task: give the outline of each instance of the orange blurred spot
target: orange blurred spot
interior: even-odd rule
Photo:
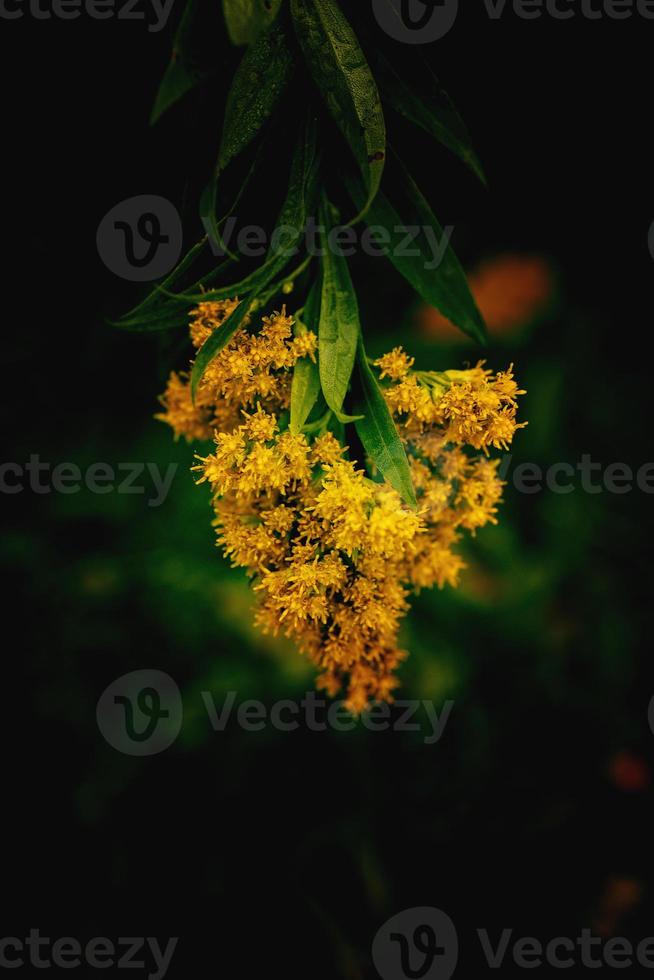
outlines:
[[[484,262],[475,270],[469,274],[469,282],[472,293],[491,334],[499,335],[512,333],[527,325],[546,308],[553,294],[554,282],[552,271],[547,261],[543,257],[515,254],[504,254]],[[425,304],[419,308],[417,315],[418,326],[422,333],[444,339],[461,340],[461,332],[436,309]]]
[[[651,776],[649,767],[644,760],[626,751],[621,751],[612,756],[609,761],[608,770],[609,779],[615,787],[625,792],[636,792],[644,790],[649,786]]]
[[[606,881],[593,919],[593,931],[600,936],[607,937],[616,935],[621,923],[625,918],[641,901],[643,894],[643,884],[633,877],[611,874]]]

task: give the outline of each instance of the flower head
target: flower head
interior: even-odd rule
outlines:
[[[495,522],[503,485],[497,474],[497,462],[486,458],[491,447],[506,447],[521,424],[516,421],[517,398],[521,395],[511,369],[495,375],[480,363],[470,369],[437,374],[413,371],[413,360],[399,347],[374,362],[408,455],[419,508],[412,511],[389,485],[368,479],[363,463],[348,458],[348,450],[328,428],[329,416],[296,435],[287,426],[293,368],[300,358],[316,359],[317,337],[306,329],[292,337],[293,320],[283,310],[263,320],[258,334],[243,325],[206,368],[193,405],[186,377],[172,374],[162,400],[165,410],[159,417],[188,439],[205,439],[213,433],[214,451],[196,458],[197,482],[210,485],[218,543],[227,557],[249,574],[257,600],[256,622],[263,631],[288,635],[321,671],[317,683],[332,695],[345,688],[348,708],[357,713],[374,700],[392,700],[396,669],[406,655],[397,642],[401,618],[407,613],[409,592],[433,586],[456,585],[464,564],[455,547],[463,534]],[[229,315],[237,302],[202,303],[192,312],[191,337],[197,348]]]

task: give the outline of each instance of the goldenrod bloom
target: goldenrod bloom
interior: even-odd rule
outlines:
[[[481,364],[469,370],[428,373],[413,371],[413,360],[399,347],[375,361],[381,380],[391,380],[383,389],[407,450],[419,507],[413,512],[389,485],[368,479],[361,461],[353,460],[329,428],[329,416],[296,436],[287,427],[293,367],[301,357],[316,359],[317,337],[309,330],[292,337],[293,320],[282,311],[264,319],[257,334],[244,325],[207,367],[193,406],[186,376],[172,374],[162,400],[165,411],[158,416],[188,440],[214,438],[213,451],[196,459],[197,482],[210,485],[219,545],[235,566],[246,568],[258,600],[255,622],[266,632],[287,634],[320,670],[318,685],[334,695],[345,686],[349,709],[358,713],[374,700],[392,700],[396,668],[407,654],[397,646],[398,629],[412,591],[433,586],[456,585],[464,563],[455,549],[462,533],[495,522],[503,485],[497,475],[497,462],[486,458],[490,447],[506,447],[521,424],[515,421],[518,390],[511,368],[495,375]],[[198,349],[236,306],[236,300],[201,304],[192,313],[190,337]]]

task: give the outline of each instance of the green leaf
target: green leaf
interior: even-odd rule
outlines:
[[[291,392],[290,415],[290,430],[292,434],[297,434],[301,431],[313,408],[320,392],[320,378],[317,364],[308,357],[303,357],[297,361],[294,368]]]
[[[245,192],[259,163],[264,142],[261,141],[249,168],[228,211],[222,218],[218,220],[216,210],[218,191],[218,175],[215,171],[210,181],[203,191],[199,204],[200,216],[207,231],[208,240],[213,253],[217,255],[217,248],[224,255],[228,255],[232,261],[239,261],[238,257],[227,246],[223,240],[221,232],[221,228],[228,218],[234,212]]]
[[[191,371],[191,393],[194,400],[201,379],[209,363],[227,344],[242,325],[249,311],[251,301],[247,299],[241,302],[230,315],[210,335],[199,350]]]
[[[218,164],[220,170],[224,169],[231,160],[245,149],[256,136],[277,107],[292,78],[294,65],[285,30],[280,22],[276,22],[259,36],[246,51],[234,76],[227,100]]]
[[[301,322],[297,325],[304,328],[303,331],[310,330],[317,334],[319,328],[321,295],[321,283],[319,277],[313,284],[310,289],[301,316],[297,319]]]
[[[376,378],[367,361],[363,342],[360,338],[357,353],[357,379],[355,404],[364,416],[356,423],[356,430],[367,454],[384,478],[400,495],[409,506],[416,510],[417,503],[408,461],[404,447],[385,399]]]
[[[174,37],[172,55],[161,82],[156,96],[150,119],[151,126],[160,118],[163,113],[203,80],[212,74],[213,68],[199,62],[196,53],[196,45],[201,29],[199,22],[204,0],[188,0]]]
[[[390,240],[387,253],[390,261],[427,303],[434,306],[455,325],[479,344],[486,344],[486,327],[470,291],[464,270],[449,243],[443,248],[443,231],[428,203],[407,171],[398,160],[394,168],[398,179],[391,184],[388,195],[380,192],[368,211],[366,220],[369,225],[385,228]],[[363,200],[364,192],[357,180],[346,177],[346,182],[356,206]],[[406,242],[409,231],[412,237],[408,247]]]
[[[360,330],[358,305],[346,259],[342,256],[334,253],[325,245],[322,258],[322,281],[319,326],[319,370],[322,389],[327,404],[341,421],[346,419],[341,410],[353,370]],[[330,226],[326,203],[321,207],[321,223],[327,230]]]
[[[275,19],[281,5],[281,0],[223,0],[223,8],[225,20],[230,39],[234,45],[243,45],[252,43]]]
[[[254,294],[242,300],[229,317],[212,332],[200,349],[193,366],[191,374],[191,393],[194,401],[198,386],[206,368],[212,359],[224,348],[236,331],[240,328],[249,312],[256,295],[264,292],[274,278],[274,270],[262,268],[258,273],[259,278],[253,291]]]
[[[438,80],[424,60],[417,59],[414,66],[419,94],[415,92],[395,68],[380,52],[376,51],[374,55],[375,72],[385,102],[397,112],[425,131],[461,159],[486,186],[486,179],[479,159],[473,147],[468,130],[449,96],[442,88]]]
[[[316,144],[316,129],[313,121],[309,118],[297,142],[292,165],[288,192],[279,217],[280,226],[286,225],[293,229],[295,234],[294,241],[298,240],[304,229],[315,196],[317,171]],[[207,365],[225,345],[241,325],[250,308],[252,300],[257,293],[262,292],[288,264],[289,256],[286,250],[277,250],[271,245],[269,256],[260,268],[240,284],[247,281],[249,297],[241,301],[233,312],[209,337],[200,349],[191,373],[191,391],[194,398],[197,387]],[[221,290],[202,294],[199,299],[205,301],[214,297]],[[223,298],[235,294],[232,288]]]
[[[321,386],[318,365],[310,357],[303,357],[297,361],[294,368],[291,392],[290,413],[290,430],[292,434],[298,434],[305,424],[318,398]],[[296,319],[296,333],[301,336],[308,329],[317,330],[320,313],[320,287],[319,282],[314,282],[307,299],[301,321]]]
[[[296,32],[309,68],[330,112],[353,151],[366,186],[366,199],[362,212],[370,204],[378,190],[386,158],[386,137],[383,110],[374,78],[357,39],[335,0],[290,0]]]
[[[167,306],[166,309],[145,315],[114,321],[108,321],[111,326],[130,332],[153,332],[174,329],[188,324],[188,312],[182,309],[172,310]]]
[[[203,293],[194,292],[208,285],[213,273],[209,274],[172,299],[185,302],[213,301],[251,292],[270,282],[279,275],[298,251],[298,245],[316,200],[318,162],[316,144],[316,129],[314,120],[308,119],[297,141],[292,163],[287,194],[277,220],[277,228],[284,229],[289,234],[282,240],[272,242],[262,265],[240,281]]]
[[[219,249],[233,260],[238,262],[238,256],[231,251],[224,242],[220,230],[220,223],[217,218],[216,210],[217,196],[217,179],[214,174],[202,193],[199,204],[199,211],[202,222],[212,247]]]
[[[251,295],[269,285],[289,264],[315,204],[317,185],[316,127],[310,118],[298,138],[292,163],[288,191],[278,218],[278,225],[294,232],[283,241],[271,246],[262,265],[241,280],[212,290],[205,290],[232,262],[228,259],[179,294],[167,290],[187,269],[207,242],[206,237],[190,251],[177,268],[138,305],[115,324],[122,329],[142,331],[169,329],[186,323],[186,315],[183,309],[194,303]]]
[[[150,118],[150,125],[156,123],[163,113],[197,85],[206,76],[190,68],[181,61],[178,54],[173,52],[172,59],[166,69],[158,90]]]
[[[141,315],[154,304],[156,300],[161,298],[161,293],[155,288],[139,303],[116,321],[112,321],[112,325],[116,326],[122,329],[135,330],[143,329],[137,325],[143,320],[148,318]],[[158,286],[168,290],[193,263],[207,243],[206,236],[193,246],[177,266]],[[163,329],[156,327],[150,328],[146,327],[144,329]]]

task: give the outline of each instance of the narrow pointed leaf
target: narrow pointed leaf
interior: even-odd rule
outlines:
[[[330,112],[354,153],[366,187],[366,197],[362,212],[370,204],[378,190],[386,158],[386,136],[383,112],[376,84],[364,54],[354,33],[335,0],[290,0],[296,32],[309,68]]]
[[[217,195],[217,179],[214,174],[201,195],[199,206],[201,220],[206,232],[211,247],[215,254],[228,255],[233,261],[238,261],[238,256],[231,251],[223,240],[216,211]]]
[[[249,295],[267,285],[283,272],[298,250],[298,244],[315,201],[317,185],[316,129],[311,119],[298,138],[291,168],[288,191],[277,220],[277,228],[285,227],[290,232],[283,241],[272,243],[261,266],[242,279],[214,289],[207,289],[230,262],[224,262],[180,293],[167,293],[168,306],[174,304],[185,305]],[[165,285],[157,290],[163,295],[165,291]]]
[[[203,42],[203,33],[206,29],[199,20],[204,14],[203,5],[206,0],[188,0],[174,37],[172,55],[161,82],[156,96],[150,119],[151,126],[160,118],[163,113],[197,85],[212,74],[213,70],[208,62],[204,63],[198,56],[197,49]]]
[[[387,194],[380,192],[368,211],[366,220],[369,225],[385,228],[390,238],[387,257],[426,302],[435,307],[455,325],[478,343],[486,344],[486,330],[484,321],[471,293],[464,270],[425,198],[407,171],[398,161],[395,169],[398,179],[390,187]],[[356,206],[364,199],[364,190],[354,178],[345,178]],[[407,246],[407,232],[412,238]]]
[[[320,381],[318,363],[305,356],[297,361],[294,368],[291,392],[290,415],[290,431],[294,434],[299,433],[304,426],[320,394]],[[311,329],[317,335],[320,313],[320,303],[321,293],[319,281],[315,281],[309,292],[301,318],[296,319],[296,333],[300,335]]]
[[[279,217],[279,225],[291,227],[294,233],[293,244],[299,239],[305,227],[316,191],[317,162],[316,153],[316,130],[313,122],[310,118],[303,128],[297,143],[292,165],[288,192]],[[200,380],[208,364],[224,346],[243,323],[255,295],[264,291],[287,265],[289,260],[288,242],[283,249],[276,249],[271,245],[269,256],[260,268],[248,278],[248,290],[251,295],[243,300],[233,312],[209,337],[200,349],[191,373],[191,391],[194,398]],[[205,294],[201,299],[208,299],[212,294]]]
[[[128,329],[139,329],[138,326],[127,326],[138,322],[142,313],[145,317],[145,311],[149,309],[160,296],[155,288],[143,300],[112,324],[118,327]],[[182,260],[176,267],[158,286],[169,289],[193,263],[199,255],[207,243],[206,236],[193,246]]]
[[[222,236],[222,228],[234,212],[247,189],[260,161],[261,151],[265,141],[261,141],[250,166],[242,181],[234,199],[227,212],[219,220],[217,216],[218,176],[215,172],[204,190],[199,203],[200,217],[207,233],[207,240],[213,254],[220,257],[228,256],[231,261],[238,262],[239,258],[229,249]],[[209,274],[209,281],[215,281],[214,274],[216,270]],[[222,269],[223,265],[217,268]]]
[[[471,169],[485,186],[486,180],[481,163],[473,147],[469,132],[452,101],[424,61],[417,61],[416,80],[418,91],[414,90],[381,52],[377,51],[374,56],[375,73],[385,102],[397,112],[421,128],[456,155]]]
[[[281,273],[298,251],[298,243],[305,230],[311,211],[314,206],[317,192],[317,173],[316,130],[313,120],[309,120],[298,138],[292,163],[287,194],[277,219],[277,228],[286,230],[288,234],[281,240],[272,242],[262,265],[242,280],[209,292],[206,296],[196,295],[196,290],[207,285],[208,277],[191,286],[180,298],[195,303],[203,298],[213,300],[230,297],[237,293],[244,293],[258,287],[264,277],[268,283]]]
[[[218,164],[220,171],[250,144],[276,109],[292,78],[294,63],[284,27],[280,22],[275,22],[270,28],[262,33],[246,51],[235,74],[227,100]]]
[[[165,304],[166,298],[170,300],[173,295],[170,291],[183,274],[190,269],[205,247],[211,247],[215,254],[216,245],[220,245],[220,230],[230,213],[234,211],[246,190],[254,174],[259,157],[257,153],[226,215],[216,222],[219,241],[210,242],[207,235],[193,246],[182,260],[162,282],[155,285],[151,292],[137,305],[121,317],[114,325],[121,328],[133,330],[148,329],[167,329],[167,327],[147,326],[139,326],[139,319],[148,320],[153,307]],[[212,284],[219,278],[228,267],[234,264],[233,258],[227,258],[193,285],[196,290]],[[200,207],[201,214],[208,206],[201,200]],[[232,295],[244,292],[244,290],[236,288]]]
[[[176,310],[167,307],[160,311],[117,321],[109,321],[111,326],[130,332],[152,332],[169,330],[178,328],[188,324],[188,312],[180,307]]]
[[[223,0],[223,10],[226,24],[230,39],[234,45],[243,45],[252,43],[262,31],[266,29],[275,20],[281,4],[281,0]]]
[[[301,431],[317,400],[320,392],[320,378],[317,364],[308,357],[303,357],[296,362],[293,373],[290,408],[290,430],[292,434],[297,434]]]
[[[166,69],[158,90],[150,118],[150,124],[154,125],[165,111],[177,102],[207,76],[203,73],[189,67],[174,53],[171,60]]]
[[[322,262],[322,282],[319,327],[319,370],[322,389],[327,405],[343,420],[342,406],[350,383],[360,332],[358,304],[346,260],[342,255],[332,253],[329,247],[325,247]],[[324,206],[321,221],[325,227],[329,227]]]
[[[417,503],[406,452],[387,404],[376,378],[367,361],[363,341],[358,343],[355,394],[354,404],[363,416],[356,424],[356,430],[369,458],[385,479],[400,495],[409,506],[416,510]]]
[[[248,313],[251,304],[250,300],[244,299],[235,309],[210,335],[199,350],[191,371],[191,393],[194,400],[201,379],[209,363],[227,344],[242,325]]]

